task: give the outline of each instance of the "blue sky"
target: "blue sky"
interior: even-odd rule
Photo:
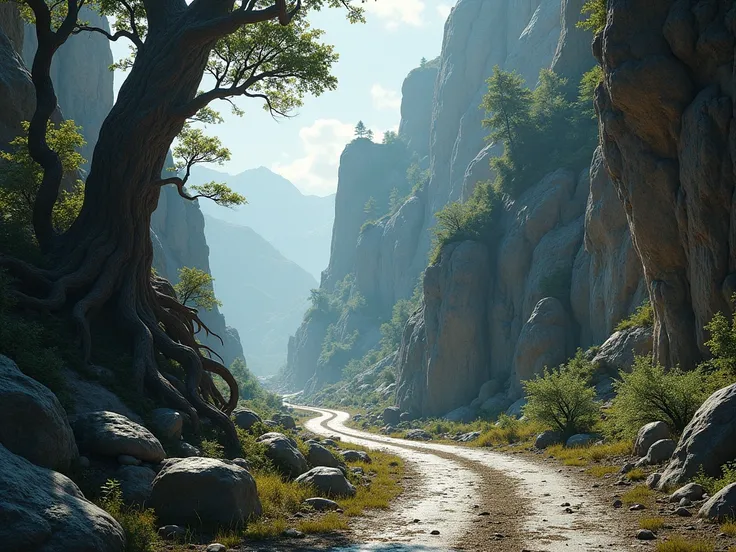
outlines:
[[[236,102],[246,112],[243,118],[231,115],[227,104],[212,104],[224,116],[225,122],[210,129],[231,151],[233,159],[218,169],[234,174],[263,165],[289,179],[305,194],[328,195],[336,190],[339,156],[345,144],[352,139],[353,129],[358,120],[362,120],[379,137],[387,129],[398,129],[401,85],[408,72],[419,64],[422,57],[431,59],[440,54],[444,24],[453,0],[369,0],[365,5],[368,23],[350,26],[341,10],[327,10],[314,16],[313,25],[325,30],[325,41],[335,46],[341,58],[333,70],[339,81],[338,89],[317,98],[308,97],[296,116],[290,119],[275,121],[264,111],[259,101],[240,99]],[[112,43],[113,55],[118,58],[128,54],[127,44]],[[115,80],[116,92],[125,76],[116,71]]]

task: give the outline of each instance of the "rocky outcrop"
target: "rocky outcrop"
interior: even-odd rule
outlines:
[[[163,447],[156,437],[144,427],[119,414],[104,411],[90,413],[78,416],[74,421],[72,425],[80,450],[85,453],[115,458],[121,455],[127,455],[142,461],[158,464],[166,457]]]
[[[23,28],[16,5],[12,3],[2,3],[0,7],[0,97],[4,99],[0,111],[0,148],[5,148],[7,144],[22,132],[21,121],[30,120],[35,108],[35,94],[29,73],[25,69],[22,59],[18,53],[18,45],[23,43]]]
[[[0,426],[0,444],[13,453],[22,456],[37,465],[59,471],[67,471],[78,456],[77,446],[66,413],[56,397],[49,389],[22,373],[15,363],[6,357],[0,355],[0,419],[5,420]]]
[[[659,484],[661,488],[669,487],[684,483],[696,475],[700,469],[708,476],[719,476],[722,466],[736,457],[736,427],[733,421],[733,413],[736,406],[736,383],[713,393],[698,410],[683,432],[671,461],[665,470]]]
[[[652,348],[652,329],[648,327],[637,327],[614,332],[603,344],[592,360],[601,372],[616,376],[620,370],[627,370],[632,367],[636,356],[645,356],[651,354]]]
[[[736,277],[733,262],[736,237],[733,209],[735,176],[733,169],[734,134],[733,123],[734,44],[736,8],[730,3],[679,1],[632,2],[612,0],[608,4],[607,26],[594,43],[594,51],[603,66],[604,79],[596,94],[606,164],[625,210],[633,241],[641,257],[655,312],[654,343],[655,358],[666,365],[692,368],[706,354],[704,326],[716,312],[730,310],[729,299],[736,288]]]
[[[123,552],[125,548],[125,538],[121,526],[106,512],[87,500],[77,486],[68,478],[56,472],[35,465],[21,457],[14,454],[0,444],[0,540],[5,551],[62,552],[72,550],[80,552]]]
[[[88,144],[80,150],[83,156],[89,163],[103,122],[112,107],[114,98],[112,65],[113,57],[108,39],[99,33],[86,32],[74,35],[63,44],[55,55],[51,69],[51,75],[56,91],[63,118],[74,120],[77,125],[82,127],[82,132]],[[22,48],[22,54],[27,67],[31,67],[37,47],[37,42],[34,27],[27,25]],[[93,26],[109,31],[110,27],[107,18],[84,6],[79,17]]]
[[[439,64],[439,58],[426,63],[411,71],[404,81],[402,87],[401,120],[399,130],[399,135],[418,156],[422,158],[429,154],[429,138],[431,126],[435,85],[437,79]]]

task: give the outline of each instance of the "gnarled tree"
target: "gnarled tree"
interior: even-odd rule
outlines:
[[[131,338],[133,357],[131,376],[137,388],[188,414],[196,430],[203,415],[225,431],[230,445],[237,446],[237,435],[228,415],[238,401],[237,385],[229,372],[196,341],[195,334],[203,326],[194,309],[181,305],[171,284],[151,273],[153,252],[149,225],[163,185],[175,185],[186,200],[198,197],[231,201],[228,191],[213,183],[192,197],[184,188],[191,164],[203,160],[196,153],[182,162],[183,175],[161,178],[168,150],[176,137],[194,121],[212,122],[216,116],[207,106],[213,101],[242,96],[262,99],[273,114],[285,114],[300,105],[305,93],[318,94],[337,85],[329,70],[336,57],[331,47],[320,43],[321,32],[309,27],[308,12],[327,6],[347,8],[350,19],[360,19],[362,13],[341,0],[272,0],[101,0],[21,0],[23,12],[34,21],[39,46],[31,70],[38,105],[29,126],[28,143],[31,156],[43,169],[43,178],[33,206],[33,226],[37,240],[49,263],[40,268],[0,255],[0,265],[19,276],[18,302],[28,307],[51,310],[69,309],[78,329],[85,359],[89,360],[91,350],[90,317],[99,313],[119,319]],[[98,32],[113,40],[128,38],[132,44],[129,73],[99,133],[85,187],[84,204],[76,221],[63,233],[56,232],[51,213],[59,195],[63,172],[59,156],[47,145],[46,126],[58,103],[49,71],[55,53],[64,42],[80,32]],[[114,32],[87,26],[79,14],[84,4],[116,18]],[[183,382],[162,373],[156,359],[157,352],[181,365],[187,374]],[[226,401],[212,383],[209,372],[223,377],[231,389]],[[210,155],[218,155],[217,147],[204,147]],[[195,150],[204,143],[196,137]]]

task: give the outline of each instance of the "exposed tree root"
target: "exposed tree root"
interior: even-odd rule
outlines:
[[[150,276],[150,253],[134,261],[126,243],[111,246],[112,240],[92,239],[88,251],[74,255],[57,270],[45,270],[15,259],[0,256],[0,266],[19,278],[22,287],[13,295],[21,307],[57,312],[70,306],[72,318],[75,322],[85,363],[89,363],[92,351],[90,318],[104,309],[118,317],[132,341],[132,382],[138,392],[147,391],[163,402],[187,415],[195,433],[199,433],[203,416],[226,434],[228,454],[236,455],[241,452],[236,430],[229,416],[238,403],[238,384],[228,369],[212,357],[217,356],[209,347],[197,343],[196,334],[203,329],[209,335],[214,335],[199,318],[197,311],[179,303],[172,285],[164,279]],[[183,383],[170,374],[162,373],[156,358],[157,352],[180,365],[186,375]],[[229,396],[226,400],[213,381],[211,373],[221,377],[229,386]]]

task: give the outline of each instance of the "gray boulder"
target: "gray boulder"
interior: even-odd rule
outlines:
[[[210,458],[193,458],[168,461],[154,480],[149,505],[154,508],[159,521],[163,524],[187,524],[209,527],[223,526],[228,528],[241,527],[248,521],[261,515],[262,509],[258,495],[255,481],[248,471],[234,464]]]
[[[647,478],[645,482],[646,486],[651,489],[653,489],[657,487],[659,482],[661,478],[661,474],[659,473],[651,473]]]
[[[446,415],[442,417],[446,420],[454,422],[467,423],[472,421],[476,418],[477,412],[473,409],[468,406],[462,406],[446,414]]]
[[[476,440],[480,437],[481,433],[479,430],[474,432],[470,432],[456,436],[453,440],[460,442],[471,442]]]
[[[184,418],[181,413],[175,410],[166,408],[159,408],[152,411],[151,416],[151,429],[156,436],[164,441],[175,442],[179,441],[182,437]]]
[[[119,481],[123,500],[126,504],[136,504],[141,505],[147,502],[151,494],[153,480],[156,478],[156,472],[149,468],[142,466],[122,466],[115,471],[114,478]]]
[[[336,510],[340,508],[339,504],[337,502],[324,498],[317,497],[313,498],[308,498],[303,502],[317,511],[325,511]]]
[[[630,370],[633,365],[635,356],[644,356],[651,353],[653,344],[653,332],[651,327],[642,328],[638,327],[615,332],[603,343],[593,359],[601,371],[610,374],[617,374],[621,370]]]
[[[296,429],[296,423],[293,417],[289,415],[283,414],[277,414],[273,416],[273,420],[279,425],[286,429]]]
[[[569,448],[586,446],[594,442],[598,437],[594,435],[590,434],[577,434],[568,438],[565,444],[565,446]]]
[[[721,522],[727,519],[733,519],[736,515],[736,482],[728,485],[719,491],[702,506],[698,513],[698,517]]]
[[[407,422],[412,420],[412,415],[408,412],[402,412],[400,415],[400,422]]]
[[[394,406],[385,408],[382,415],[383,422],[389,425],[394,426],[400,424],[401,410],[397,407]]]
[[[347,462],[355,462],[372,463],[372,459],[370,457],[366,452],[362,451],[351,450],[347,450],[340,453],[343,459]]]
[[[523,415],[523,409],[527,402],[526,398],[521,398],[516,400],[512,405],[508,407],[505,413],[508,416],[519,418]]]
[[[700,469],[708,476],[719,476],[722,465],[736,458],[736,426],[733,422],[736,409],[736,383],[715,392],[701,406],[683,432],[678,445],[662,476],[659,487],[673,487],[686,482],[696,475]]]
[[[191,444],[184,441],[179,441],[176,445],[175,449],[176,451],[176,455],[183,458],[192,457],[197,457],[202,456],[201,452],[198,448]]]
[[[339,468],[343,467],[343,465],[329,450],[317,443],[309,443],[309,449],[307,457],[307,460],[311,466],[316,467],[321,466]]]
[[[535,448],[540,449],[545,449],[550,446],[564,442],[563,441],[563,436],[561,432],[557,431],[547,430],[538,435],[535,441]]]
[[[72,462],[79,456],[73,433],[65,411],[54,394],[47,388],[33,379],[23,374],[14,362],[8,358],[0,355],[0,424],[0,443],[13,453],[22,456],[37,465],[60,471],[67,471]]]
[[[636,465],[639,466],[643,466],[657,464],[665,462],[670,459],[676,448],[676,443],[670,439],[662,439],[652,444],[646,456],[638,461]]]
[[[5,552],[123,552],[125,548],[125,538],[122,528],[110,515],[84,498],[83,494],[71,480],[56,472],[35,465],[0,445],[0,548]]]
[[[246,430],[250,429],[254,424],[262,421],[261,417],[256,413],[251,410],[243,408],[237,408],[233,413],[235,424],[239,427]]]
[[[670,430],[666,423],[661,421],[655,421],[642,426],[638,432],[634,447],[634,454],[637,456],[642,457],[646,455],[653,444],[662,439],[670,439]]]
[[[432,436],[427,432],[423,430],[419,429],[414,429],[406,432],[405,438],[409,440],[428,441],[432,440]]]
[[[122,455],[128,455],[146,462],[156,464],[162,461],[166,456],[163,447],[156,437],[144,427],[117,413],[103,411],[87,413],[77,417],[72,424],[79,449],[86,453],[115,457]]]
[[[334,497],[345,496],[354,496],[356,492],[355,488],[346,478],[342,471],[336,468],[322,467],[316,467],[303,474],[296,479],[296,482],[313,486],[319,493]]]
[[[702,499],[705,493],[705,489],[700,485],[696,483],[689,483],[675,491],[670,497],[670,502],[675,503],[679,503],[684,498],[690,501],[697,501]]]
[[[266,445],[266,455],[283,474],[291,478],[295,478],[308,471],[309,467],[306,459],[298,449],[295,441],[280,433],[271,432],[261,436],[256,440]]]

